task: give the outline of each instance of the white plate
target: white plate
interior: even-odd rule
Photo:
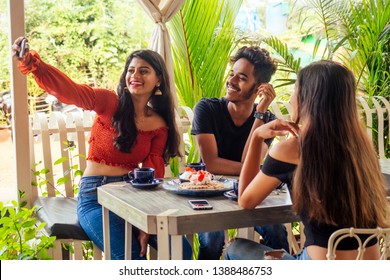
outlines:
[[[202,189],[198,190],[194,189],[180,189],[180,179],[176,179],[168,181],[163,183],[162,186],[165,190],[172,192],[179,195],[191,196],[202,197],[210,196],[223,195],[224,192],[228,191],[233,189],[233,182],[234,180],[227,178],[220,178],[219,181],[224,183],[224,188],[220,189]]]

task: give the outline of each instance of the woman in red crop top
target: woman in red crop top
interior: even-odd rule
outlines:
[[[86,110],[94,110],[97,114],[92,127],[87,160],[87,165],[80,183],[80,189],[78,199],[78,215],[80,224],[88,236],[103,251],[102,212],[101,207],[97,200],[97,188],[106,183],[124,180],[129,172],[141,164],[145,167],[153,167],[157,178],[164,178],[164,169],[170,158],[180,155],[178,148],[179,138],[174,116],[174,104],[169,82],[169,76],[163,58],[156,52],[149,50],[141,50],[132,52],[127,59],[117,87],[117,94],[112,90],[91,87],[84,84],[77,84],[58,69],[42,61],[37,52],[30,50],[27,43],[25,55],[19,58],[20,45],[24,37],[19,37],[12,46],[13,54],[19,61],[19,70],[24,74],[32,73],[38,85],[63,103],[75,105]],[[111,255],[113,259],[124,259],[124,220],[110,212]],[[145,259],[147,242],[155,244],[155,236],[151,237],[139,230],[133,230],[132,259]],[[183,257],[191,259],[191,248],[185,239]]]
[[[290,99],[292,109],[291,118],[294,123],[278,120],[262,125],[253,134],[245,161],[240,175],[238,204],[244,208],[250,209],[261,203],[282,181],[292,187],[294,209],[303,222],[306,239],[302,252],[294,257],[286,253],[282,259],[326,259],[328,239],[336,229],[348,227],[367,228],[388,227],[385,215],[387,206],[385,185],[376,153],[365,129],[360,122],[356,101],[356,87],[354,75],[344,66],[336,62],[324,60],[310,64],[299,72],[294,93]],[[264,252],[272,249],[249,240],[237,239],[227,250],[225,257],[229,259],[264,259]],[[261,171],[258,171],[259,157],[264,139],[278,135],[281,136],[290,133],[294,136],[279,142],[271,148]],[[350,238],[340,243],[336,254],[338,259],[355,259],[357,254],[356,243]],[[379,259],[379,243],[374,239],[365,250],[364,259]],[[368,238],[362,235],[362,239]]]

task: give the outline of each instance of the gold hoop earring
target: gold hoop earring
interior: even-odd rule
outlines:
[[[129,91],[127,87],[124,87],[123,89],[125,93],[129,93]]]
[[[159,87],[160,86],[156,86],[156,89],[154,94],[160,96],[162,95],[162,93]]]

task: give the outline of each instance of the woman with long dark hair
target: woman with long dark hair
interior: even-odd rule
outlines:
[[[293,194],[293,207],[303,223],[306,240],[303,251],[295,257],[285,253],[284,259],[326,259],[328,239],[333,232],[341,228],[349,227],[366,228],[387,227],[386,217],[386,189],[377,156],[372,143],[360,121],[356,101],[356,87],[354,75],[344,66],[332,61],[320,61],[310,64],[299,72],[295,91],[290,100],[292,111],[291,117],[293,122],[278,120],[262,125],[253,134],[248,153],[240,175],[238,204],[244,208],[253,208],[260,203],[282,182],[287,183]],[[264,252],[272,249],[249,240],[237,239],[227,250],[226,259],[264,259]],[[264,139],[278,135],[288,134],[293,135],[286,140],[281,141],[271,148],[261,171],[258,173],[259,156]],[[357,254],[357,243],[351,238],[341,241],[336,254],[338,259],[355,259]],[[378,240],[371,240],[364,254],[364,259],[379,259]],[[361,236],[364,241],[368,236]]]
[[[156,52],[149,50],[142,50],[134,51],[127,59],[116,91],[99,88],[93,88],[84,84],[77,84],[58,69],[42,61],[37,52],[29,49],[28,44],[24,55],[19,57],[21,41],[26,38],[20,37],[12,45],[13,55],[19,59],[19,70],[24,74],[32,73],[39,86],[66,104],[73,104],[86,110],[94,110],[97,115],[92,126],[87,159],[87,166],[81,179],[78,200],[78,216],[80,224],[88,236],[103,251],[102,209],[97,199],[97,188],[104,184],[125,180],[129,171],[139,166],[155,168],[155,177],[163,179],[165,166],[171,157],[180,156],[179,148],[179,135],[175,121],[173,97],[170,87],[168,73],[163,58]],[[125,224],[123,219],[110,212],[111,259],[124,259]],[[135,228],[133,232],[132,253],[132,259],[144,259],[148,242],[155,247],[156,241],[156,236],[150,237],[142,231]],[[190,260],[192,252],[190,245],[185,239],[183,257]]]

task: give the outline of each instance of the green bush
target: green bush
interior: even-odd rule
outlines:
[[[2,202],[0,202],[1,213],[0,214],[0,260],[27,260],[50,259],[48,253],[48,249],[53,247],[56,237],[48,237],[41,232],[46,223],[39,223],[36,218],[36,212],[40,210],[35,206],[30,209],[24,208],[25,202],[18,203],[17,201],[12,201],[12,206],[7,206]],[[25,194],[21,194],[22,199]]]

